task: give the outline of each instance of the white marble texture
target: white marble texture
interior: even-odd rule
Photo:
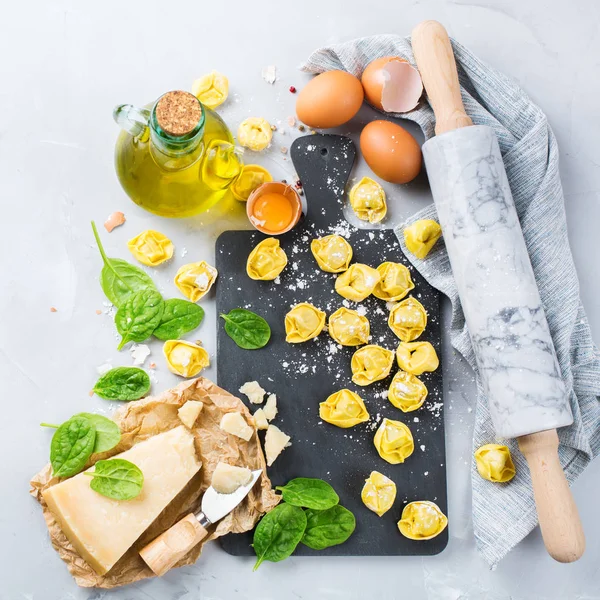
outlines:
[[[450,544],[440,556],[392,558],[293,558],[278,564],[264,564],[252,574],[252,560],[227,556],[216,543],[207,548],[198,564],[126,589],[110,591],[77,589],[49,542],[39,507],[27,494],[28,480],[47,460],[50,433],[39,429],[40,420],[62,419],[82,410],[111,412],[115,404],[87,396],[101,364],[132,364],[129,352],[119,353],[111,316],[94,312],[106,309],[97,281],[100,265],[89,227],[91,217],[101,222],[113,210],[125,210],[128,224],[103,238],[110,255],[128,258],[125,242],[144,228],[155,227],[171,237],[177,246],[173,264],[152,273],[162,290],[174,297],[173,273],[185,262],[212,258],[218,231],[244,222],[238,210],[219,222],[210,215],[183,222],[158,219],[130,204],[119,187],[113,170],[112,153],[117,132],[110,113],[117,103],[144,104],[168,89],[189,86],[194,78],[214,68],[229,75],[232,97],[220,113],[234,127],[248,116],[266,116],[287,132],[276,134],[272,151],[256,158],[280,177],[292,176],[292,168],[279,148],[291,143],[286,117],[293,114],[294,98],[287,87],[301,87],[307,79],[295,67],[320,45],[381,32],[407,34],[418,21],[433,17],[445,23],[451,33],[483,59],[517,80],[545,111],[558,139],[569,229],[584,302],[596,338],[600,340],[600,283],[596,258],[600,204],[600,124],[598,62],[600,54],[600,4],[595,0],[402,0],[338,0],[197,2],[121,1],[35,0],[3,3],[0,24],[0,196],[4,208],[0,241],[0,402],[3,410],[0,428],[0,600],[364,600],[372,598],[383,600],[599,600],[600,524],[597,505],[600,492],[600,461],[591,465],[573,487],[588,539],[588,550],[580,562],[568,566],[555,564],[544,551],[539,530],[526,538],[492,573],[475,552],[471,520],[470,462],[474,393],[472,376],[444,339],[444,356],[450,532]],[[387,186],[392,221],[396,223],[432,201],[424,180],[405,187]],[[159,363],[153,389],[162,390],[178,381],[163,365],[159,344],[152,342],[150,359]],[[203,304],[208,316],[197,333],[214,355],[215,306],[211,297]],[[354,138],[374,112],[363,108],[356,123],[340,130]],[[279,79],[271,86],[261,78],[261,68],[276,64]],[[361,161],[355,176],[369,173]]]
[[[423,146],[423,154],[430,184],[463,309],[470,333],[496,433],[499,438],[511,438],[571,424],[573,420],[568,399],[506,174],[495,133],[490,127],[473,126],[434,137]]]

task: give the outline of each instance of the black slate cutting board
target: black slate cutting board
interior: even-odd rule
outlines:
[[[404,414],[384,398],[397,365],[388,379],[363,388],[351,382],[350,360],[355,348],[340,347],[324,332],[315,340],[296,345],[285,342],[284,318],[290,307],[302,301],[310,302],[330,315],[342,305],[357,308],[334,291],[335,276],[319,270],[310,250],[310,242],[313,238],[338,232],[348,239],[354,251],[354,260],[375,267],[385,261],[402,262],[409,267],[416,287],[412,292],[428,312],[428,326],[420,339],[430,341],[440,356],[439,295],[410,265],[403,255],[392,230],[358,230],[345,221],[341,210],[346,197],[345,188],[357,153],[351,139],[333,135],[311,135],[296,139],[291,150],[291,156],[305,192],[308,208],[307,215],[295,229],[279,238],[290,262],[276,282],[253,281],[246,274],[247,257],[255,245],[267,236],[255,231],[227,231],[217,239],[216,264],[219,274],[217,289],[217,307],[219,314],[241,306],[265,317],[273,330],[271,340],[265,348],[254,351],[242,350],[225,334],[222,321],[218,325],[218,384],[243,400],[253,413],[256,407],[237,391],[247,381],[257,380],[267,392],[277,394],[279,412],[273,423],[291,437],[292,445],[284,450],[268,472],[274,486],[300,476],[321,478],[331,483],[340,496],[340,503],[356,514],[357,528],[347,543],[318,552],[322,555],[430,555],[440,553],[448,542],[447,530],[430,541],[411,541],[400,534],[396,525],[406,501],[432,500],[447,514],[445,455],[441,364],[436,372],[420,376],[430,391],[425,405],[417,411]],[[371,417],[370,421],[348,429],[341,429],[319,420],[319,403],[343,387],[356,391],[364,400]],[[376,428],[383,417],[403,421],[412,430],[416,451],[403,464],[391,465],[380,458],[373,444]],[[363,506],[360,496],[364,481],[374,469],[396,481],[397,496],[393,507],[381,518]],[[394,350],[399,341],[387,325],[388,310],[385,302],[372,296],[360,304],[370,322],[372,342]],[[252,555],[252,533],[225,536],[220,541],[227,552],[237,555]],[[300,544],[295,555],[312,555],[316,552]]]

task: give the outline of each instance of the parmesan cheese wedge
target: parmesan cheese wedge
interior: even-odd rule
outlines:
[[[222,418],[219,426],[224,431],[247,441],[249,441],[254,432],[253,427],[249,426],[240,412],[232,412],[230,413],[226,413]]]
[[[91,567],[100,575],[107,573],[200,469],[201,464],[196,455],[193,435],[182,425],[135,445],[129,450],[113,457],[129,460],[140,468],[144,476],[144,482],[141,494],[132,500],[118,501],[105,497],[92,490],[90,486],[91,478],[83,472],[43,491],[43,497],[64,533],[76,550]]]
[[[266,430],[269,424],[266,416],[264,411],[261,407],[260,409],[256,410],[253,415],[256,426],[258,430]]]
[[[270,424],[268,427],[266,434],[264,448],[267,461],[267,466],[271,466],[284,448],[290,445],[290,437],[283,432],[277,427]]]
[[[219,462],[213,472],[211,484],[214,489],[219,493],[226,494],[230,494],[234,492],[240,487],[247,484],[252,479],[252,474],[249,468],[233,466],[223,462]]]
[[[178,409],[178,416],[181,421],[188,429],[192,429],[203,407],[203,403],[199,401],[195,401],[189,400],[183,404],[183,406]]]
[[[264,407],[264,415],[268,421],[272,421],[276,416],[278,411],[277,408],[277,398],[275,394],[270,394]]]

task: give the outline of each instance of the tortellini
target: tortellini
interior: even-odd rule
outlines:
[[[201,103],[211,109],[213,109],[221,105],[228,98],[229,84],[227,77],[215,71],[212,72],[194,81],[192,85],[192,92],[198,99]]]
[[[286,266],[288,261],[287,256],[276,238],[271,237],[263,240],[253,249],[248,258],[247,263],[247,273],[250,278],[254,280],[270,281],[276,279]]]
[[[414,442],[412,434],[407,425],[399,421],[384,418],[375,435],[374,440],[374,444],[381,458],[391,464],[397,464],[402,463],[414,452]]]
[[[377,514],[380,517],[391,508],[396,497],[396,484],[390,479],[378,471],[373,471],[365,482],[361,494],[361,498],[366,507]]]
[[[353,251],[351,246],[346,239],[339,235],[329,235],[322,238],[313,239],[311,243],[311,251],[319,266],[323,271],[331,273],[340,273],[347,270],[351,261],[353,255]]]
[[[428,254],[441,236],[442,232],[440,225],[436,221],[426,219],[419,220],[404,229],[404,237],[406,245],[409,251],[419,259],[424,259]]]
[[[427,314],[421,303],[413,297],[409,297],[396,305],[390,312],[388,324],[394,333],[404,342],[410,342],[416,339],[422,334],[426,327],[427,323]]]
[[[391,370],[394,356],[393,352],[377,345],[366,345],[355,352],[351,360],[352,380],[356,385],[365,386],[386,378],[389,374]]]
[[[427,396],[428,391],[424,383],[415,376],[400,370],[394,377],[389,387],[388,398],[392,405],[406,413],[414,411],[420,408],[423,404]]]
[[[238,140],[241,145],[254,151],[260,151],[268,147],[271,141],[273,133],[270,124],[263,118],[255,117],[251,117],[244,120],[239,126],[237,134]]]
[[[286,315],[285,320],[286,341],[290,343],[298,343],[305,342],[318,336],[325,326],[326,314],[314,306],[308,303],[300,303],[292,308]]]
[[[356,263],[351,265],[348,269],[336,279],[335,286],[336,292],[346,299],[358,302],[365,300],[372,292],[381,279],[380,273],[376,270],[364,264]]]
[[[189,299],[195,303],[208,293],[215,281],[218,275],[217,270],[203,261],[194,263],[186,264],[177,271],[174,282],[180,291]]]
[[[405,265],[399,263],[389,262],[383,262],[377,269],[381,277],[380,281],[373,290],[373,295],[380,299],[390,302],[396,302],[403,298],[415,287],[408,269]]]
[[[235,198],[243,202],[247,201],[251,193],[258,187],[264,183],[272,182],[273,178],[269,171],[260,165],[251,164],[243,166],[240,174],[231,187],[231,190]]]
[[[413,375],[420,375],[425,372],[433,372],[439,367],[439,360],[436,351],[430,342],[400,342],[396,351],[396,355],[398,366],[404,371]]]
[[[382,187],[379,183],[368,177],[363,177],[357,184],[352,187],[349,194],[350,204],[357,217],[362,220],[372,223],[377,223],[383,220],[387,213],[386,194]]]
[[[174,251],[174,247],[170,239],[160,232],[152,230],[145,230],[137,236],[128,241],[127,246],[135,258],[141,263],[148,266],[156,266],[171,259]]]
[[[174,373],[186,377],[194,377],[202,370],[210,365],[210,360],[208,352],[200,346],[183,340],[170,340],[165,342],[163,347],[163,351],[169,370]]]
[[[334,312],[329,318],[328,330],[331,337],[339,344],[343,346],[359,346],[367,343],[370,335],[370,325],[368,319],[354,310],[343,307]]]
[[[474,454],[478,471],[482,478],[492,482],[497,482],[504,483],[509,481],[515,476],[516,472],[508,446],[493,444],[488,444],[479,448]]]
[[[369,415],[363,400],[354,392],[347,389],[343,389],[329,396],[326,401],[320,403],[319,415],[322,420],[341,428],[348,428],[369,420]]]
[[[400,533],[406,537],[413,540],[428,540],[433,538],[440,534],[447,527],[448,519],[436,504],[429,501],[416,501],[410,503],[405,506],[402,513],[401,520],[397,523]]]

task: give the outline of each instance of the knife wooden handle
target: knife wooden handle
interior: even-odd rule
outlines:
[[[530,470],[539,521],[544,543],[549,554],[556,560],[562,563],[574,562],[583,555],[585,548],[585,537],[576,505],[558,457],[558,448],[559,442],[556,429],[518,437],[519,448],[527,460]]]
[[[421,23],[412,31],[411,40],[413,52],[429,101],[436,118],[435,134],[439,135],[445,132],[473,125],[472,121],[465,112],[462,100],[455,59],[448,35],[445,29],[439,22],[430,20]]]
[[[203,539],[207,536],[208,532],[200,523],[194,514],[190,513],[142,549],[139,554],[156,575],[160,576],[164,574],[172,567]]]

